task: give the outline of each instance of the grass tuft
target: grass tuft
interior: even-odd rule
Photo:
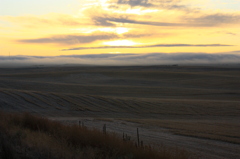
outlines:
[[[12,114],[0,112],[0,137],[1,147],[0,154],[2,159],[23,158],[52,158],[50,159],[59,158],[63,159],[74,158],[82,158],[87,159],[89,158],[102,159],[171,159],[175,158],[184,159],[189,158],[189,154],[184,150],[170,149],[163,149],[159,151],[154,150],[148,147],[140,148],[135,147],[134,142],[125,142],[114,133],[105,134],[98,130],[91,130],[84,127],[80,127],[76,125],[64,125],[58,122],[49,120],[48,119],[32,115],[28,113],[20,114]]]

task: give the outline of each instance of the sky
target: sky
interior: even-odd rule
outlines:
[[[141,61],[142,64],[163,63],[171,61],[174,63],[183,63],[187,61],[190,63],[195,63],[196,59],[202,62],[216,62],[222,63],[231,61],[236,64],[239,60],[240,50],[240,0],[67,0],[43,0],[39,1],[33,0],[0,0],[0,63],[9,63],[14,59],[16,63],[23,63],[33,58],[36,63],[37,59],[44,59],[50,63],[51,59],[59,62],[63,62],[65,58],[71,58],[67,61],[78,63],[87,63],[85,57],[92,57],[87,59],[88,63],[94,63],[97,61],[102,61],[102,63],[135,64]],[[164,60],[163,55],[172,60]],[[125,60],[119,60],[119,57],[124,57]],[[202,56],[199,54],[204,55],[204,61]]]

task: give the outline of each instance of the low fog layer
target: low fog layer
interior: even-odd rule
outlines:
[[[0,67],[21,67],[41,65],[47,66],[54,65],[104,65],[122,66],[129,65],[173,65],[177,64],[184,65],[204,65],[227,64],[240,64],[240,51],[234,51],[236,52],[210,54],[206,53],[159,53],[137,54],[97,54],[75,55],[49,56],[0,56]]]

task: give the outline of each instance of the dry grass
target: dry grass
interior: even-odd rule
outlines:
[[[113,122],[113,119],[111,118],[112,119],[108,118],[94,118],[94,121],[100,121]]]
[[[114,158],[123,159],[143,159],[148,158],[155,159],[170,159],[175,158],[184,159],[189,158],[189,154],[185,150],[169,149],[163,147],[160,151],[156,151],[148,147],[140,148],[135,147],[133,142],[125,142],[114,134],[104,134],[98,130],[90,130],[84,127],[80,127],[76,125],[68,126],[70,125],[64,125],[41,117],[37,117],[27,113],[23,114],[11,114],[0,112],[0,141],[2,146],[0,149],[0,155],[4,158],[70,158],[82,158],[86,159],[90,158],[103,159]],[[10,156],[6,155],[10,153]]]

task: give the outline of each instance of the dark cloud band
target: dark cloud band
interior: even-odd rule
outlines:
[[[111,34],[107,33],[109,34],[100,34],[82,35],[61,35],[44,38],[32,39],[25,39],[19,40],[16,42],[25,43],[52,43],[65,44],[69,45],[74,44],[86,43],[90,43],[99,40],[109,40],[114,39],[118,37],[116,34]]]
[[[157,45],[152,45],[136,46],[108,46],[92,47],[79,47],[66,49],[62,49],[62,51],[78,50],[95,49],[106,49],[123,48],[143,48],[160,47],[219,47],[232,46],[234,45],[220,44],[155,44]]]

